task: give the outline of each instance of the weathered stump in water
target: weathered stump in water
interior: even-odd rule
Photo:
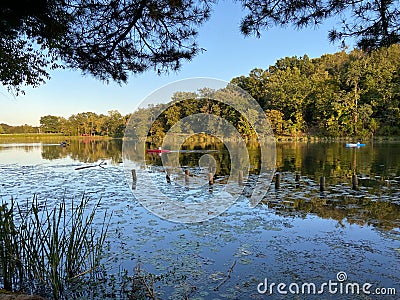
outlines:
[[[243,184],[243,172],[241,169],[238,174],[238,183],[241,187]]]
[[[214,183],[213,173],[208,173],[208,177],[209,185],[213,185]]]
[[[297,173],[295,175],[296,188],[299,188],[300,186],[300,175],[301,174]]]
[[[298,182],[300,181],[300,174],[296,173],[295,177],[295,181]]]
[[[320,192],[324,192],[325,190],[325,178],[326,177],[322,176],[320,178]]]
[[[280,188],[280,184],[281,176],[279,172],[277,174],[276,172],[275,179],[275,189],[279,189]]]
[[[186,169],[184,172],[185,174],[185,184],[189,184],[190,171]]]
[[[132,174],[132,180],[135,184],[137,181],[137,176],[135,168],[134,170],[133,168],[131,172]]]
[[[166,172],[166,179],[167,183],[171,183],[170,175],[170,171],[168,169]]]
[[[357,175],[353,174],[352,177],[352,189],[354,190],[358,190],[358,180]]]

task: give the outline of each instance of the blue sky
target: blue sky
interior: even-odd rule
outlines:
[[[299,30],[276,28],[263,32],[261,39],[253,37],[244,37],[239,30],[240,19],[244,14],[239,5],[228,1],[221,1],[215,6],[210,20],[200,28],[198,39],[199,45],[207,50],[199,55],[189,62],[185,62],[180,72],[159,76],[149,71],[141,75],[131,75],[127,85],[105,84],[89,76],[83,76],[79,71],[63,70],[51,71],[51,79],[46,84],[34,89],[30,88],[25,88],[26,95],[15,97],[9,94],[5,87],[0,86],[0,123],[5,123],[11,125],[19,125],[23,124],[38,125],[40,117],[48,114],[68,117],[72,114],[88,111],[99,113],[106,113],[110,110],[117,110],[124,114],[132,112],[145,97],[162,86],[177,80],[194,77],[209,77],[229,81],[234,77],[247,74],[254,68],[266,68],[275,63],[278,59],[289,56],[302,56],[306,54],[311,58],[318,57],[327,53],[334,53],[340,51],[340,44],[331,44],[328,40],[328,31],[334,25],[331,21],[319,27]]]

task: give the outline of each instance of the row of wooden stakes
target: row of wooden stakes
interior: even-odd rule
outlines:
[[[326,189],[326,183],[325,176],[321,176],[319,184],[320,188],[320,192],[324,192]],[[278,171],[275,175],[275,189],[280,189],[281,175]],[[352,189],[354,190],[358,190],[358,179],[356,174],[352,175]],[[184,172],[185,176],[185,183],[189,185],[190,177],[190,172],[187,168]],[[208,172],[208,179],[209,185],[213,185],[214,183],[214,175],[211,171],[209,174]],[[137,186],[136,185],[137,179],[136,170],[132,168],[132,175],[133,185]],[[238,183],[239,185],[243,185],[243,171],[239,171],[238,174]],[[167,170],[166,174],[166,178],[167,184],[171,182],[170,174]],[[295,177],[295,181],[298,182],[300,181],[300,174],[296,174]]]
[[[321,176],[319,182],[320,192],[324,192],[326,189],[326,181],[325,176]],[[352,175],[352,189],[354,190],[358,190],[358,179],[356,174]],[[275,175],[275,189],[279,189],[280,188],[281,174],[277,172]],[[300,180],[300,174],[297,173],[295,176],[295,182],[299,182]]]
[[[133,185],[136,185],[137,180],[137,176],[135,168],[131,170],[132,175],[132,179]],[[209,185],[213,185],[214,183],[214,173],[210,172],[208,174],[208,179]],[[185,176],[185,183],[188,184],[189,184],[190,178],[190,172],[187,168],[184,172]],[[238,174],[238,183],[239,185],[243,185],[243,171],[239,171]],[[170,174],[167,170],[166,173],[166,179],[167,183],[170,183],[171,181]]]

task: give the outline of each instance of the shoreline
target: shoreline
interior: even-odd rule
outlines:
[[[0,134],[0,142],[6,140],[19,140],[23,141],[30,140],[50,140],[55,141],[55,140],[60,142],[66,140],[77,140],[82,139],[82,140],[86,139],[97,140],[106,140],[115,139],[115,138],[107,136],[71,136],[60,134],[33,133],[31,134]]]
[[[355,142],[359,141],[386,142],[395,142],[400,141],[400,136],[384,136],[362,137],[357,136],[333,137],[325,137],[310,135],[305,135],[303,136],[274,136],[275,142],[279,143],[296,142],[316,143],[321,142]],[[102,140],[125,139],[122,137],[118,138],[109,136],[70,136],[61,134],[43,133],[29,133],[25,134],[0,134],[0,141],[11,140],[19,140],[23,141],[30,140],[55,140],[59,141],[68,140]],[[193,135],[187,135],[188,138],[197,135],[199,140],[203,140],[211,141],[216,138],[211,138],[206,134],[195,134]],[[148,140],[159,141],[160,137],[148,137]],[[251,138],[245,138],[246,141],[251,141],[257,139]],[[234,139],[228,138],[223,139],[229,141]]]

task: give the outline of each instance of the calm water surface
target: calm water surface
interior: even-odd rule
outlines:
[[[57,204],[62,197],[79,199],[83,193],[90,195],[94,203],[102,198],[102,210],[113,211],[108,237],[107,247],[109,271],[116,273],[122,268],[131,273],[139,261],[146,271],[158,274],[172,274],[171,280],[159,284],[156,289],[161,299],[185,299],[186,295],[191,299],[292,299],[296,295],[259,295],[256,287],[267,278],[269,282],[297,283],[312,282],[318,286],[330,280],[337,281],[336,276],[339,271],[347,272],[347,282],[371,283],[374,287],[397,287],[397,296],[386,296],[386,299],[398,299],[400,290],[400,143],[374,143],[358,149],[346,149],[343,143],[294,143],[277,145],[277,169],[281,174],[280,188],[276,190],[273,183],[264,199],[255,209],[250,209],[243,195],[232,208],[210,221],[193,224],[179,224],[160,219],[143,208],[133,197],[124,173],[120,141],[86,141],[72,141],[66,148],[50,143],[0,143],[0,198],[7,203],[11,197],[23,202],[37,194],[40,201],[49,205]],[[206,149],[216,160],[216,190],[229,174],[229,154],[221,144],[187,144],[180,155],[180,162],[195,174],[199,159]],[[147,155],[146,162],[163,181],[160,155]],[[383,299],[376,296],[334,295],[326,293],[321,298],[334,299]],[[252,154],[250,176],[257,176],[258,150],[249,144],[249,150]],[[319,193],[319,179],[322,175],[326,177],[326,192]],[[358,174],[359,190],[352,190],[351,174]],[[229,279],[219,287],[234,263]],[[102,161],[108,162],[103,168],[96,166]],[[75,170],[80,167],[91,165],[95,167]],[[295,181],[295,174],[300,174],[300,181]],[[175,190],[173,183],[165,188]],[[304,295],[297,295],[301,299],[311,298]]]

